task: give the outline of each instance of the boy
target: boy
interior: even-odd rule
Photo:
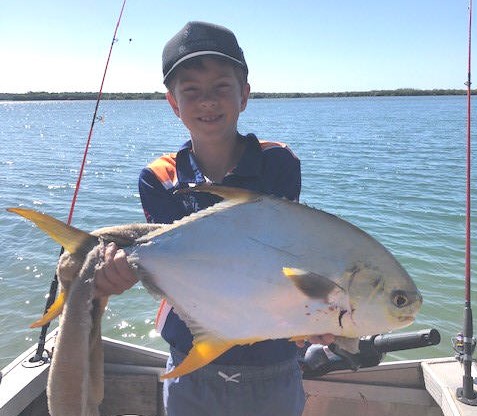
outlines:
[[[247,81],[248,69],[244,56],[233,33],[224,27],[202,22],[190,22],[167,43],[163,52],[163,66],[164,82],[168,90],[166,97],[171,107],[190,132],[191,139],[175,154],[164,156],[154,161],[140,173],[139,187],[143,208],[148,222],[169,223],[214,204],[219,200],[211,195],[173,192],[179,189],[206,182],[244,188],[298,201],[301,184],[300,162],[285,145],[259,141],[252,133],[244,136],[237,132],[238,115],[245,110],[251,87]],[[165,381],[164,386],[164,403],[168,416],[209,415],[281,415],[286,416],[301,415],[305,401],[295,344],[286,340],[270,340],[251,345],[234,347],[207,366],[183,377]],[[111,245],[106,248],[106,265],[96,273],[97,296],[121,293],[138,281],[127,265],[124,252]],[[181,362],[192,346],[191,332],[170,307],[161,307],[158,324],[162,337],[170,344],[171,354],[168,364],[169,370]],[[323,336],[314,340],[324,343],[332,342],[332,336]]]

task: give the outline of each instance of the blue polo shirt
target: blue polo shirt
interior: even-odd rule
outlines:
[[[165,155],[157,159],[142,170],[139,179],[139,190],[142,204],[147,221],[154,223],[170,223],[183,217],[217,203],[221,199],[214,195],[199,193],[173,193],[177,190],[208,181],[200,170],[192,152],[192,145],[189,140],[177,153]],[[237,166],[225,176],[221,184],[227,186],[243,188],[280,197],[285,197],[291,200],[298,200],[301,187],[300,161],[285,144],[266,141],[259,141],[255,135],[239,136],[246,144],[244,152]],[[215,360],[215,364],[236,365],[270,365],[289,359],[296,355],[296,345],[288,340],[268,340],[248,346],[237,346],[231,349]],[[174,348],[186,355],[192,347],[192,335],[185,324],[171,308],[165,308],[163,303],[160,329],[162,337]]]

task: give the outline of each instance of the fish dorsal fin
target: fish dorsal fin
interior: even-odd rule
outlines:
[[[190,214],[180,219],[175,221],[171,224],[156,224],[157,229],[151,231],[146,235],[136,240],[136,243],[142,243],[148,241],[156,236],[173,231],[187,224],[204,219],[215,213],[231,208],[238,205],[260,201],[263,195],[243,189],[209,184],[205,184],[187,188],[179,189],[174,193],[181,194],[185,194],[193,192],[199,192],[213,194],[224,199],[206,208]]]
[[[7,211],[15,213],[33,222],[42,230],[50,236],[54,240],[64,247],[67,251],[73,254],[81,250],[89,251],[92,247],[98,243],[98,238],[88,233],[69,225],[46,214],[41,213],[34,210],[22,208],[8,208]]]
[[[223,200],[239,204],[255,201],[261,198],[261,194],[245,189],[240,188],[223,186],[204,183],[193,187],[180,189],[177,193],[197,192],[213,194],[223,198]]]
[[[312,272],[296,268],[283,267],[283,274],[293,282],[297,288],[307,296],[313,298],[327,300],[330,293],[337,289],[344,291],[342,287],[335,282],[328,278]]]

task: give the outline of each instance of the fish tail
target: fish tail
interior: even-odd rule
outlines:
[[[39,319],[30,325],[30,328],[35,328],[42,327],[60,315],[63,309],[65,302],[65,292],[61,291],[55,301],[48,309],[46,313]]]
[[[17,214],[33,222],[43,231],[47,234],[54,240],[64,247],[66,251],[72,254],[77,252],[87,247],[95,246],[98,242],[98,238],[88,233],[78,229],[52,217],[46,214],[41,213],[34,210],[22,208],[8,208],[7,211]]]

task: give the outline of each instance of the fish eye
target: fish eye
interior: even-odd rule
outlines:
[[[405,307],[408,303],[409,300],[407,295],[405,291],[399,290],[394,290],[391,296],[392,303],[397,307],[400,308]]]

